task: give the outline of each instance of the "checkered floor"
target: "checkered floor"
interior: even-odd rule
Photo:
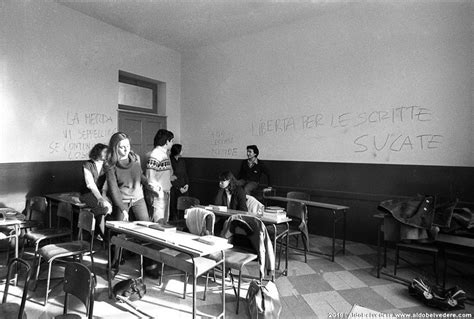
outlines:
[[[427,307],[409,295],[407,287],[385,276],[379,279],[375,277],[376,248],[364,244],[348,242],[345,255],[338,255],[335,262],[331,262],[327,257],[308,255],[307,264],[301,254],[295,253],[289,256],[289,276],[278,275],[276,282],[283,306],[281,318],[327,318],[330,313],[348,314],[353,304],[357,304],[384,313],[443,313],[435,309]],[[166,269],[163,284],[159,287],[156,280],[146,279],[147,295],[141,300],[135,302],[136,310],[124,304],[115,303],[108,299],[105,276],[106,264],[103,251],[98,251],[96,259],[99,278],[96,292],[94,316],[98,318],[135,318],[139,317],[182,318],[189,318],[192,304],[191,296],[192,286],[188,283],[186,300],[182,298],[183,288],[183,276],[172,269]],[[49,318],[62,313],[63,297],[61,281],[55,280],[56,286],[52,293],[47,308],[40,305],[45,287],[44,283],[40,283],[36,291],[31,292],[26,311],[29,318]],[[220,286],[211,280],[206,301],[202,302],[204,279],[199,279],[197,310],[214,316],[221,311],[221,299]],[[459,268],[463,268],[463,273],[470,272],[469,280],[453,271],[448,272],[448,287],[457,284],[467,291],[474,292],[473,268],[468,265],[453,265]],[[235,315],[236,299],[228,279],[226,293],[226,318],[247,318],[245,299],[241,299],[240,315]],[[407,279],[422,276],[433,279],[431,266],[412,266],[402,263],[399,272],[400,276]],[[137,266],[138,258],[129,258],[115,280],[138,276]],[[311,236],[311,249],[318,251],[330,252],[330,239],[325,237]],[[430,262],[415,254],[405,253],[402,256],[417,264]],[[474,306],[467,304],[465,309],[452,312],[457,314],[474,313]],[[387,272],[393,272],[393,252],[389,250]],[[244,271],[248,274],[258,274],[258,265],[251,265]],[[245,297],[249,282],[247,279],[242,287],[241,296]],[[78,303],[71,306],[84,315],[83,309]],[[57,277],[61,276],[59,267]],[[13,294],[20,296],[12,289]],[[18,299],[14,297],[8,301]]]

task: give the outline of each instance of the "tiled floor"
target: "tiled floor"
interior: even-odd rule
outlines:
[[[364,244],[348,242],[346,256],[338,255],[333,263],[325,257],[308,255],[308,262],[304,263],[303,255],[290,254],[289,273],[287,277],[279,275],[276,280],[283,308],[280,318],[327,318],[330,313],[348,313],[353,305],[356,304],[385,313],[441,313],[441,311],[423,306],[419,301],[408,295],[407,287],[384,276],[380,278],[375,277],[376,248]],[[186,300],[182,300],[183,276],[170,269],[165,271],[164,283],[159,287],[156,280],[146,279],[147,293],[143,299],[135,302],[138,311],[122,303],[116,303],[108,299],[105,271],[106,264],[103,252],[99,251],[96,256],[96,263],[98,271],[98,283],[95,298],[94,316],[98,318],[127,318],[148,317],[165,318],[189,318],[192,304],[191,295],[192,286],[188,284]],[[40,282],[36,291],[30,291],[26,312],[29,318],[49,318],[62,313],[63,297],[61,281],[55,280],[56,286],[53,290],[47,308],[40,305],[45,288],[44,282]],[[210,289],[206,301],[202,301],[204,279],[199,279],[198,310],[212,315],[220,312],[220,286],[210,280]],[[241,299],[241,309],[239,316],[235,314],[235,298],[229,281],[227,281],[226,298],[226,318],[247,318],[245,299]],[[466,265],[464,270],[470,272],[470,277],[462,277],[451,271],[448,287],[457,284],[468,291],[474,292],[474,283],[472,279],[473,268]],[[411,268],[403,264],[398,275],[411,280],[415,276],[425,276],[432,279],[430,267],[421,267]],[[138,276],[137,266],[138,258],[129,258],[115,280]],[[311,245],[314,250],[329,251],[328,238],[312,236]],[[474,306],[466,304],[466,308],[452,313],[474,313]],[[18,300],[19,292],[15,287],[11,291],[14,296],[9,296],[9,301]],[[389,251],[389,263],[388,272],[393,271],[393,252]],[[414,261],[424,262],[423,258],[412,254],[404,255]],[[245,297],[249,282],[247,279],[242,287],[241,296]],[[255,265],[247,268],[246,273],[256,273],[258,269]],[[73,303],[72,307],[78,310],[84,316],[83,308],[78,304]],[[61,277],[61,269],[56,270],[57,275]]]

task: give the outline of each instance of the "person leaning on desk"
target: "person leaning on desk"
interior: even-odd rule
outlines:
[[[224,206],[230,209],[234,210],[247,211],[246,196],[245,192],[242,187],[237,184],[237,181],[234,176],[230,171],[226,171],[221,173],[219,177],[219,189],[216,196],[214,200],[214,205],[219,206]],[[217,218],[214,229],[216,235],[219,236],[224,226],[225,218]]]
[[[129,221],[129,213],[132,213],[135,220],[142,221],[148,221],[149,217],[147,207],[144,199],[144,195],[142,185],[147,185],[146,179],[142,172],[139,156],[130,150],[130,142],[129,137],[124,133],[118,132],[113,134],[110,140],[108,152],[108,158],[105,169],[107,181],[108,192],[112,201],[113,211],[109,219],[119,221]],[[113,250],[114,254],[111,259],[114,268],[118,262],[118,250]]]

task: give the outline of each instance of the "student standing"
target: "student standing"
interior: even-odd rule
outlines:
[[[269,186],[270,184],[270,176],[268,171],[266,167],[262,161],[258,159],[259,151],[258,147],[255,145],[248,145],[247,148],[247,159],[242,162],[240,170],[238,177],[239,179],[238,183],[244,188],[246,194],[250,194],[258,188],[262,175],[266,175]]]
[[[112,200],[113,208],[112,218],[115,220],[123,220],[128,221],[130,211],[133,215],[134,219],[143,221],[149,220],[149,216],[144,198],[142,184],[146,185],[146,178],[143,176],[139,156],[130,150],[130,142],[129,137],[124,133],[118,132],[113,134],[110,140],[108,154],[108,159],[106,167],[106,172],[108,191]]]
[[[104,162],[107,157],[107,145],[99,143],[92,148],[89,153],[89,160],[83,163],[82,168],[83,178],[82,183],[80,200],[90,207],[95,216],[98,227],[100,231],[100,235],[104,238],[105,227],[104,216],[110,214],[112,211],[112,205],[103,196],[102,192],[106,181],[106,177],[104,169]]]
[[[185,161],[182,157],[182,144],[174,144],[171,148],[170,154],[170,158],[173,172],[176,179],[172,182],[172,186],[170,196],[170,220],[178,220],[179,218],[177,208],[177,201],[180,196],[187,196],[189,189],[189,181],[187,173]]]
[[[146,166],[146,176],[151,189],[149,202],[150,202],[153,210],[153,214],[152,218],[153,222],[158,222],[164,224],[168,223],[169,217],[169,211],[170,191],[172,186],[171,182],[177,178],[173,174],[171,162],[168,154],[173,144],[173,140],[174,136],[172,132],[164,129],[159,129],[154,138],[154,148],[150,154]]]

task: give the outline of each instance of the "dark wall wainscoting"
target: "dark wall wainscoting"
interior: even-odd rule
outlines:
[[[347,218],[347,238],[354,241],[368,243],[376,243],[377,229],[377,221],[372,217],[377,211],[377,206],[380,201],[396,197],[407,197],[419,194],[429,194],[438,195],[448,199],[457,198],[462,201],[471,204],[474,200],[474,168],[464,167],[423,166],[411,165],[391,165],[281,161],[265,161],[271,173],[271,185],[276,188],[279,194],[284,196],[288,191],[302,191],[310,193],[312,200],[350,206]],[[217,189],[217,176],[221,171],[230,170],[237,174],[240,167],[241,160],[219,159],[187,158],[186,161],[191,183],[191,194],[197,197],[205,204],[211,202]],[[309,208],[309,224],[311,233],[328,236],[332,230],[332,220],[328,212],[320,209]]]
[[[376,243],[376,220],[372,217],[377,211],[377,205],[381,201],[389,198],[411,196],[418,193],[440,195],[446,198],[458,198],[462,201],[473,204],[474,200],[474,168],[458,167],[395,165],[278,161],[265,161],[272,175],[272,186],[277,188],[279,194],[284,195],[291,190],[310,192],[313,200],[349,206],[347,236],[351,240],[368,243]],[[0,205],[15,207],[24,204],[26,197],[51,193],[78,191],[82,177],[81,168],[82,161],[61,161],[56,162],[7,163],[0,164]],[[205,204],[211,202],[217,190],[217,177],[221,171],[230,170],[237,174],[240,166],[240,160],[220,159],[187,158],[186,162],[191,185],[191,195],[197,197]],[[322,210],[310,208],[310,232],[316,234],[329,235],[331,228],[330,214]]]

